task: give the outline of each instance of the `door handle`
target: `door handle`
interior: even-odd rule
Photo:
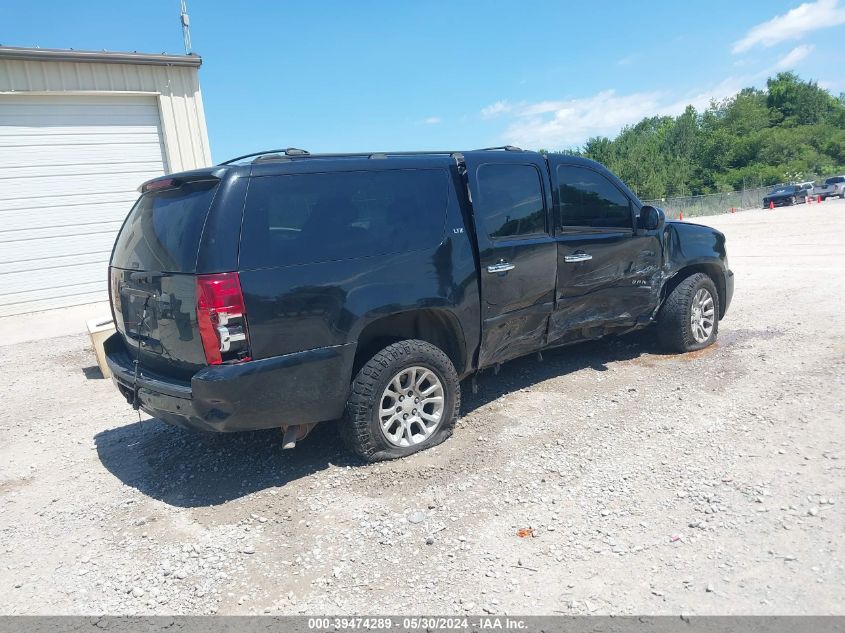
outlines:
[[[582,252],[578,252],[571,255],[565,255],[563,260],[567,263],[572,263],[592,260],[592,255]]]
[[[507,272],[515,268],[515,264],[509,263],[504,260],[501,260],[495,264],[487,266],[487,273],[502,273]]]

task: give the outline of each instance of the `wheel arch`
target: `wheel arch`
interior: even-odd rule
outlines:
[[[353,366],[353,375],[377,352],[390,344],[403,339],[417,339],[425,341],[441,349],[449,358],[453,364],[458,375],[464,374],[468,367],[467,350],[462,327],[457,317],[448,310],[432,308],[424,308],[400,312],[376,318],[363,327],[357,337],[357,348]]]
[[[702,273],[710,277],[716,288],[719,301],[719,319],[723,319],[726,309],[726,292],[727,294],[725,275],[724,271],[718,263],[706,262],[701,262],[682,267],[671,277],[664,284],[661,295],[661,306],[676,287],[685,279],[697,273]]]

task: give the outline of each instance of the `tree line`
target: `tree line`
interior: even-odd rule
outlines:
[[[713,101],[703,113],[690,106],[678,117],[658,116],[645,118],[637,124],[625,127],[616,138],[592,137],[576,153],[600,162],[616,173],[644,199],[705,194],[787,182],[793,182],[845,173],[845,92],[836,98],[812,81],[804,81],[793,72],[785,72],[767,80],[767,89],[746,88],[734,96],[721,101]]]

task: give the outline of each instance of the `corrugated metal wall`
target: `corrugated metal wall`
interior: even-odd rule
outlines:
[[[106,300],[107,262],[116,233],[138,195],[137,188],[144,180],[165,173],[210,166],[211,160],[196,67],[166,65],[0,59],[0,316]]]
[[[192,67],[80,62],[49,62],[0,59],[0,92],[23,91],[48,92],[141,92],[158,94],[159,105],[168,168],[171,173],[211,165],[211,158],[197,69]]]
[[[0,93],[0,316],[102,300],[105,296],[107,262],[116,234],[138,195],[138,184],[166,173],[158,104],[155,96],[116,94],[85,96],[58,92],[50,94]]]

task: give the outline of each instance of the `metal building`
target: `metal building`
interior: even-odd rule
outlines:
[[[106,300],[107,261],[118,229],[138,195],[138,184],[157,175],[210,165],[211,160],[198,76],[201,58],[195,55],[164,55],[0,47],[0,316]]]

